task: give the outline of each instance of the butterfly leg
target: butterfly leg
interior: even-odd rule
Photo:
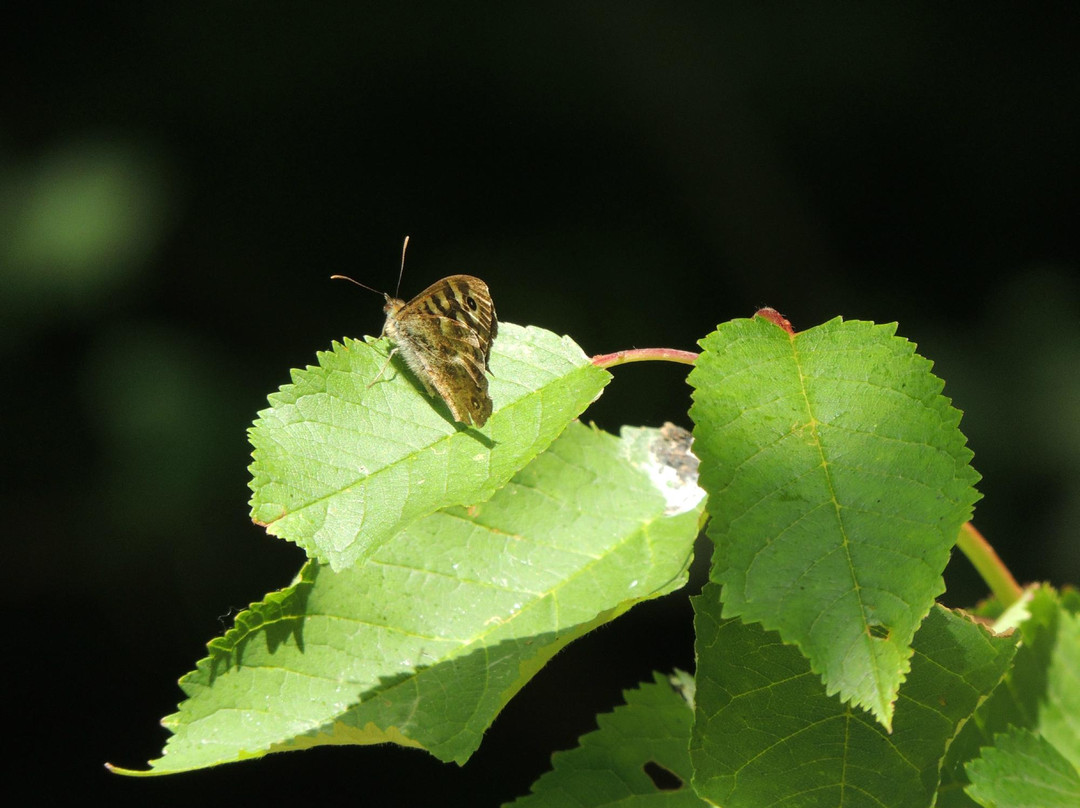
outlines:
[[[398,348],[394,347],[389,353],[385,362],[377,375],[367,386],[368,389],[373,386],[382,376],[388,366],[394,355],[398,352]]]

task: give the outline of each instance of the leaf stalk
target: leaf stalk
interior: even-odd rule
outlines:
[[[957,544],[1003,606],[1007,608],[1016,602],[1023,594],[1023,590],[989,543],[969,520],[961,528]]]
[[[645,349],[634,349],[594,356],[591,360],[592,364],[601,368],[608,368],[632,362],[653,361],[669,361],[682,364],[693,365],[699,354],[694,352],[664,348],[647,348]]]

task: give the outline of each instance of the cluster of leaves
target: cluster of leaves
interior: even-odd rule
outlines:
[[[647,797],[655,805],[971,805],[1080,804],[1080,629],[1076,601],[1043,588],[998,617],[1000,631],[935,604],[949,555],[977,497],[970,452],[930,364],[888,326],[837,320],[796,335],[763,318],[728,322],[706,338],[689,379],[694,391],[694,443],[677,427],[624,429],[618,438],[575,421],[611,378],[570,341],[539,329],[502,324],[491,358],[493,415],[482,430],[463,428],[406,373],[390,373],[373,385],[388,351],[380,340],[337,344],[275,394],[252,428],[253,519],[305,549],[310,559],[291,586],[251,606],[180,683],[188,698],[163,723],[174,733],[148,774],[179,772],[315,745],[395,742],[464,764],[508,700],[564,645],[640,603],[684,586],[695,538],[706,518],[714,548],[709,582],[694,600],[697,670],[642,684],[575,749],[561,754],[520,805],[610,805]]]

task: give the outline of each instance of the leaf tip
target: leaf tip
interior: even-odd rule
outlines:
[[[111,773],[125,776],[140,777],[144,777],[151,776],[155,774],[152,770],[135,770],[122,767],[106,762],[103,766]]]
[[[272,525],[288,515],[287,509],[282,505],[279,512],[270,516],[265,516],[255,508],[251,513],[251,519],[254,524],[265,529],[269,529]]]

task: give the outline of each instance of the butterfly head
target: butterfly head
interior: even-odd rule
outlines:
[[[392,296],[385,292],[381,292],[348,276],[335,274],[330,277],[333,279],[341,279],[350,281],[356,285],[368,290],[384,296],[385,300],[385,304],[383,310],[388,317],[392,317],[398,313],[406,304],[404,300]],[[398,289],[400,289],[404,266],[405,253],[409,242],[409,236],[405,236],[402,250],[401,267],[399,272],[398,285]]]

